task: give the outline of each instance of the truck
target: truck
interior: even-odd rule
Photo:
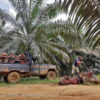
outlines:
[[[3,77],[6,82],[14,83],[18,82],[21,78],[22,77],[34,76],[38,76],[41,78],[39,79],[44,79],[46,78],[50,80],[54,80],[56,78],[57,74],[57,69],[55,65],[47,64],[36,64],[32,63],[31,65],[27,64],[16,63],[12,64],[8,63],[9,64],[3,63],[5,64],[1,63],[0,64],[0,76]]]

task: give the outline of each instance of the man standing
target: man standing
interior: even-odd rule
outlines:
[[[72,75],[73,77],[75,70],[79,76],[79,72],[80,72],[78,67],[82,68],[81,64],[84,62],[82,62],[83,58],[80,56],[78,56],[75,60],[72,66]]]

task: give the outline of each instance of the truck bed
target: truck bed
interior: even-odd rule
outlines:
[[[15,71],[24,72],[29,72],[29,65],[27,64],[0,64],[0,73],[5,72]]]

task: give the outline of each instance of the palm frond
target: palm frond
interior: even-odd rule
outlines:
[[[7,54],[15,53],[20,44],[20,42],[17,38],[17,40],[13,40],[9,42],[7,42],[4,46],[3,44],[3,49],[1,49],[0,53],[5,52],[9,53]]]
[[[39,12],[36,18],[37,19],[33,19],[35,20],[33,24],[33,25],[37,26],[36,25],[45,23],[45,22],[51,18],[52,18],[53,15],[53,17],[56,16],[57,12],[58,11],[62,9],[57,5],[59,4],[55,3],[54,4],[50,4],[46,6],[41,6],[39,10]]]
[[[74,47],[78,47],[82,44],[81,43],[82,38],[81,40],[82,35],[78,29],[76,28],[78,27],[76,27],[72,24],[69,22],[58,21],[56,22],[54,24],[54,22],[47,24],[45,30],[44,28],[45,32],[49,35],[50,34],[52,34],[50,35],[55,34],[57,38],[58,37],[60,36],[63,40],[64,41],[68,44],[73,44]]]
[[[1,20],[6,22],[7,21],[17,26],[18,28],[18,26],[14,18],[15,17],[10,16],[10,14],[5,11],[1,9],[0,10],[0,18]]]
[[[74,0],[67,0],[67,1],[65,0],[63,4],[65,11],[65,12],[69,14],[69,18],[73,24],[77,26],[79,28],[77,29],[82,29],[83,27],[87,28],[88,25],[88,30],[85,34],[85,39],[87,36],[88,41],[90,40],[90,44],[89,42],[86,41],[86,44],[88,45],[92,44],[91,45],[92,48],[93,46],[91,41],[95,40],[91,38],[90,37],[91,34],[93,38],[93,34],[99,34],[99,31],[98,31],[100,28],[99,29],[100,24],[99,20],[100,16],[100,8],[99,4],[100,6],[100,1],[96,0],[76,0],[78,1]],[[96,24],[96,26],[93,30],[93,28]],[[62,0],[58,1],[61,2],[61,1]],[[62,6],[62,3],[61,4]]]
[[[28,5],[28,1],[26,0],[9,0],[9,1],[14,8],[17,12],[18,13],[22,13],[20,12],[26,13]]]

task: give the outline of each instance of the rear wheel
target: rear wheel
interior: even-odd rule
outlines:
[[[7,77],[7,81],[11,83],[15,83],[19,81],[20,79],[20,74],[17,72],[13,72],[9,73]]]
[[[52,80],[54,80],[56,77],[56,72],[54,71],[49,71],[47,74],[47,79]]]

